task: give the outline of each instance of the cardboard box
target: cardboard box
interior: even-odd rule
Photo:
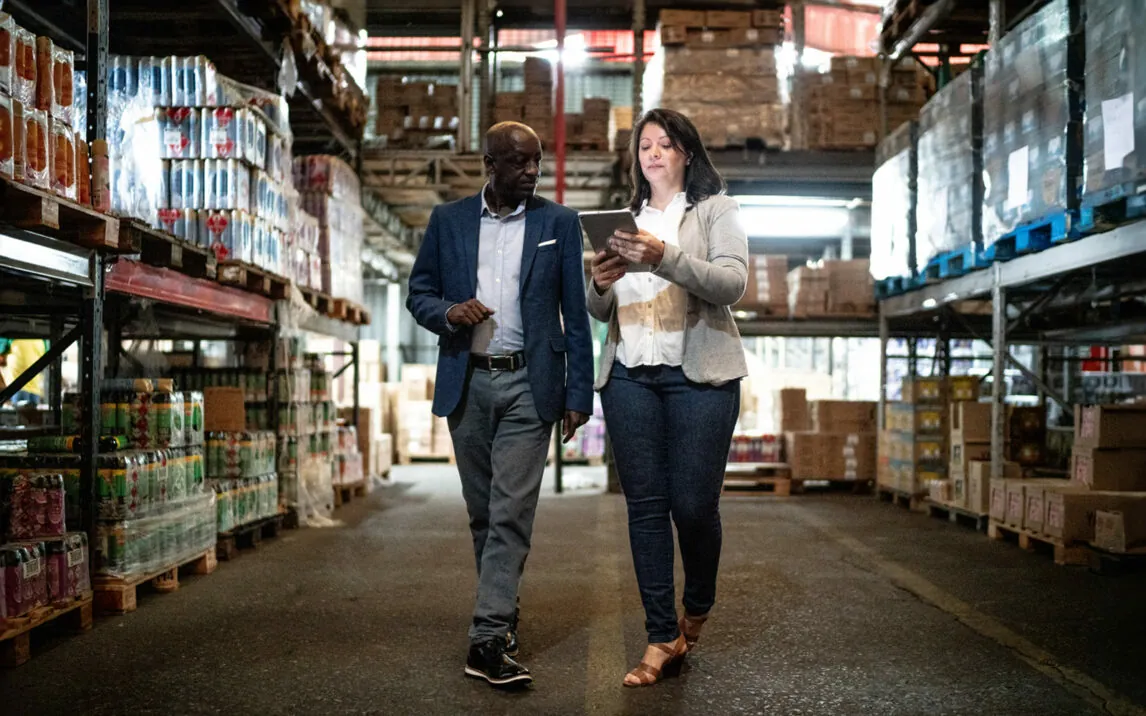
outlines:
[[[987,514],[991,512],[992,502],[992,493],[991,466],[989,461],[971,461],[968,466],[966,474],[967,483],[965,507],[969,510],[981,514]],[[1019,465],[1008,461],[1004,466],[1005,479],[1021,479],[1021,469]],[[1005,504],[1005,489],[1000,502],[1001,506]]]
[[[1007,419],[1008,425],[1007,431],[1008,437],[1011,441],[1034,442],[1041,442],[1044,438],[1046,430],[1046,408],[1034,407],[1021,407],[1009,406]]]
[[[661,10],[659,16],[659,22],[663,25],[669,25],[698,28],[703,27],[707,20],[707,15],[705,11],[701,10],[688,10],[670,9],[666,8]]]
[[[1075,406],[1075,429],[1074,448],[1146,448],[1146,405],[1115,405]]]
[[[687,27],[676,25],[662,25],[659,28],[661,44],[666,46],[683,45],[687,42],[689,33]]]
[[[946,427],[947,411],[940,406],[917,405],[899,402],[886,403],[884,424],[887,429],[915,434],[944,436],[947,432]]]
[[[974,443],[950,442],[950,452],[951,470],[958,472],[965,473],[969,472],[971,461],[984,461],[989,463],[991,458],[991,443]]]
[[[204,388],[204,429],[208,432],[242,432],[246,430],[246,418],[245,395],[243,388],[219,387]]]
[[[784,16],[783,11],[777,10],[754,10],[752,13],[752,25],[759,28],[782,28],[784,25]]]
[[[710,28],[750,28],[753,24],[753,16],[751,12],[745,11],[707,11],[705,14],[704,25]],[[665,11],[661,11],[663,16]]]
[[[756,311],[776,316],[786,316],[788,309],[788,288],[787,283],[788,261],[786,256],[764,255],[750,255],[749,260],[748,280],[744,296],[733,308],[740,310]]]
[[[1010,480],[1007,484],[1005,523],[1014,528],[1026,528],[1027,502],[1028,491],[1039,491],[1048,487],[1069,488],[1069,482],[1059,479],[1033,479],[1029,480]]]
[[[410,401],[423,401],[432,400],[434,393],[434,383],[436,376],[436,366],[423,364],[403,364],[401,372],[401,382],[403,398]]]
[[[785,432],[785,452],[792,479],[822,479],[825,463],[825,456],[824,449],[825,437],[815,432]]]
[[[1093,544],[1100,549],[1115,553],[1123,553],[1146,548],[1146,495],[1142,495],[1144,499],[1128,500],[1117,510],[1097,510],[1095,514],[1095,533]]]
[[[777,402],[779,413],[777,421],[780,426],[780,431],[785,433],[807,431],[811,425],[808,404],[806,397],[806,390],[802,388],[785,388],[778,391]]]
[[[949,392],[950,400],[954,402],[963,401],[969,401],[973,402],[979,400],[981,382],[979,376],[954,376],[948,378]]]
[[[878,471],[878,455],[877,436],[874,432],[873,433],[850,434],[846,437],[843,449],[844,467],[842,477],[849,480],[864,481],[875,479]]]
[[[878,404],[874,402],[822,400],[809,402],[812,429],[817,432],[832,433],[874,433],[876,428],[875,416]]]
[[[1144,498],[1143,493],[1104,492],[1081,490],[1061,490],[1046,493],[1046,516],[1044,524],[1044,533],[1061,540],[1066,544],[1077,542],[1094,542],[1096,514],[1099,510],[1113,511],[1122,509],[1129,503],[1138,502]]]
[[[936,377],[906,377],[902,385],[902,402],[917,404],[945,404],[947,400],[947,382],[944,378]]]
[[[991,519],[1000,522],[1006,522],[1008,501],[1008,489],[1011,483],[1017,480],[1006,478],[991,478],[990,483],[989,514]]]
[[[1146,449],[1118,449],[1108,450],[1085,448],[1076,448],[1073,452],[1072,479],[1079,485],[1095,491],[1114,491],[1123,492],[1146,491]]]
[[[1066,480],[1057,480],[1058,484],[1037,484],[1032,479],[1026,487],[1025,492],[1026,513],[1024,517],[1024,528],[1039,534],[1043,534],[1046,512],[1046,506],[1047,494],[1063,490],[1078,490],[1072,483]]]
[[[875,308],[873,280],[870,271],[870,261],[866,259],[860,260],[837,260],[824,262],[824,269],[828,275],[828,313],[840,315],[859,315],[874,314]]]
[[[952,443],[972,443],[991,442],[992,405],[988,403],[962,402],[955,402],[950,405],[950,436]]]

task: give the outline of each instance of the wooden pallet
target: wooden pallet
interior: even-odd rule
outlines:
[[[915,494],[883,485],[877,485],[877,493],[878,497],[882,502],[886,502],[909,509],[914,512],[925,512],[927,509],[927,503],[926,496],[921,493]]]
[[[927,509],[930,516],[947,520],[954,524],[958,524],[972,528],[979,532],[986,532],[990,519],[989,515],[977,513],[952,504],[930,501],[927,504]]]
[[[136,219],[120,217],[119,223],[119,240],[120,246],[140,255],[142,261],[150,265],[171,269],[193,277],[213,280],[217,279],[217,259],[214,252],[204,247],[200,247],[178,238],[167,232],[156,229]]]
[[[399,465],[409,465],[415,462],[446,462],[452,465],[456,464],[456,458],[453,453],[447,454],[421,453],[400,453],[397,461]]]
[[[121,252],[119,222],[116,217],[96,211],[91,208],[48,192],[0,177],[0,219],[19,228],[36,231],[87,248]]]
[[[829,490],[836,490],[849,487],[854,494],[860,494],[869,493],[874,480],[869,478],[816,477],[818,478],[793,478],[792,494],[803,494],[807,492],[810,483],[814,483],[818,487],[825,486]]]
[[[352,484],[337,484],[333,486],[334,498],[334,505],[336,508],[348,503],[355,499],[361,499],[367,497],[370,491],[368,481],[364,480],[360,482]]]
[[[289,281],[250,264],[236,261],[221,261],[218,266],[218,281],[223,284],[234,286],[268,297],[274,300],[285,300],[289,293]]]
[[[1061,539],[1035,533],[1029,530],[1013,527],[994,520],[989,520],[987,535],[994,541],[1015,541],[1021,549],[1028,551],[1047,551],[1052,554],[1055,564],[1062,565],[1088,565],[1090,560],[1089,549],[1086,545],[1065,544]]]
[[[1114,576],[1131,573],[1140,573],[1146,571],[1146,548],[1135,549],[1124,553],[1115,553],[1104,550],[1091,545],[1088,551],[1088,566],[1091,572],[1105,576]]]
[[[725,490],[749,490],[768,491],[777,496],[788,496],[792,494],[793,488],[793,482],[790,476],[790,467],[785,463],[743,463],[729,462],[726,468],[723,486]]]
[[[370,321],[370,315],[362,306],[346,299],[334,298],[332,302],[330,317],[356,325],[368,325]]]
[[[213,573],[217,567],[216,550],[212,548],[176,565],[170,566],[164,569],[128,578],[97,576],[94,581],[95,599],[95,609],[97,613],[123,614],[135,611],[137,607],[137,588],[150,582],[156,592],[167,593],[177,591],[179,587],[179,575],[182,568],[196,575],[207,575]]]
[[[284,520],[284,514],[274,516],[255,521],[218,535],[216,546],[216,556],[219,561],[229,561],[238,556],[240,549],[256,549],[264,538],[272,538],[277,537],[283,528]]]
[[[328,316],[333,316],[334,307],[334,299],[327,294],[310,288],[299,287],[299,291],[303,298],[304,302],[321,315]]]
[[[792,493],[792,481],[787,478],[770,478],[766,477],[754,478],[748,477],[731,479],[726,477],[723,484],[723,490],[739,491],[743,490],[768,492],[777,497],[789,497]]]
[[[56,622],[77,633],[91,630],[93,618],[93,597],[91,592],[82,598],[63,606],[47,606],[36,609],[26,616],[8,621],[8,627],[0,633],[0,667],[17,667],[29,661],[31,657],[31,638],[33,630],[45,625]]]

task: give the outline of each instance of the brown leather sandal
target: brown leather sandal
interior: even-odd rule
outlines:
[[[696,617],[690,616],[686,613],[680,619],[679,624],[679,628],[686,641],[687,647],[691,651],[698,641],[700,634],[704,624],[708,619],[708,615]]]
[[[660,668],[655,667],[642,660],[638,666],[626,675],[636,677],[637,683],[632,683],[627,680],[623,681],[623,686],[630,688],[649,686],[656,684],[664,678],[675,676],[679,674],[688,649],[686,643],[681,637],[673,642],[666,644],[662,643],[650,644],[650,646],[670,656]]]

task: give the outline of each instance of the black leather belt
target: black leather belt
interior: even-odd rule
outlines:
[[[510,355],[486,355],[472,354],[470,360],[471,364],[477,369],[497,372],[506,371],[514,371],[519,370],[525,366],[525,356],[523,352],[518,352]]]

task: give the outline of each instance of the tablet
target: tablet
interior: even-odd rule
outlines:
[[[606,251],[611,255],[615,253],[608,248],[608,241],[618,229],[626,232],[635,234],[639,231],[632,213],[628,209],[622,210],[592,211],[579,213],[580,222],[595,252]],[[627,272],[649,272],[652,267],[646,264],[634,264],[630,263],[627,268]]]

